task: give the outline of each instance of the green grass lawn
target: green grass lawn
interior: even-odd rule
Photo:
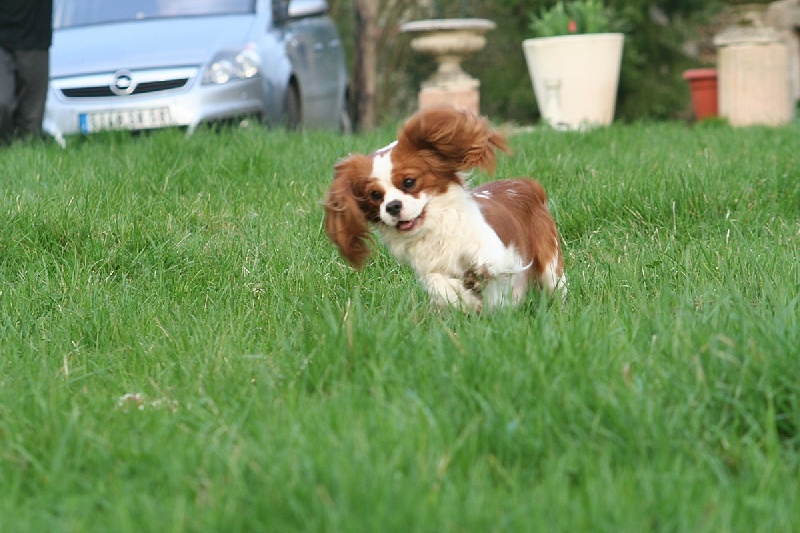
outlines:
[[[535,131],[512,137],[513,156],[501,157],[497,176],[534,175],[547,187],[564,243],[571,294],[563,306],[534,297],[519,309],[472,317],[433,311],[409,267],[397,264],[381,247],[361,273],[349,269],[323,234],[321,201],[336,160],[350,152],[374,150],[393,140],[393,129],[353,137],[244,130],[185,136],[178,131],[72,139],[67,151],[51,145],[17,145],[0,153],[0,532],[272,531],[399,532],[565,531],[791,532],[800,526],[800,124],[777,129],[671,124],[617,126],[584,134]]]

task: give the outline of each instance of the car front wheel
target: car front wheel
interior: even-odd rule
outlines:
[[[349,98],[345,97],[341,112],[339,128],[341,133],[347,135],[353,133],[353,129],[352,120],[349,112],[348,105],[348,99]]]
[[[283,124],[286,129],[294,131],[300,129],[302,122],[302,114],[299,90],[295,83],[290,83],[285,97],[283,119]]]

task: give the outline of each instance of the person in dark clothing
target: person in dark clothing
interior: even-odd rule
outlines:
[[[0,143],[6,144],[14,138],[41,137],[43,117],[49,79],[49,50],[52,40],[52,22],[53,0],[0,0]]]

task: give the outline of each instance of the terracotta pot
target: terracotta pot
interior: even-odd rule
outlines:
[[[688,81],[690,88],[692,103],[696,118],[699,121],[704,119],[718,116],[718,85],[717,70],[713,68],[702,68],[700,69],[692,69],[686,70],[683,74],[683,78]]]

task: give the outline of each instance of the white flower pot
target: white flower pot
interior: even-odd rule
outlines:
[[[572,35],[530,39],[523,41],[523,49],[540,111],[544,120],[557,127],[576,129],[600,125],[608,125],[613,121],[624,39],[624,34],[619,33]]]

